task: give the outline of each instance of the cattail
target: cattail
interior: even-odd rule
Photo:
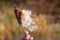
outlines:
[[[19,10],[19,8],[15,7],[14,10],[15,15],[19,24],[21,25],[22,24],[21,19],[22,12],[23,11]]]

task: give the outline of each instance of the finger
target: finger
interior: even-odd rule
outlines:
[[[26,35],[26,39],[30,39],[30,35]]]
[[[26,32],[24,33],[28,35],[30,33],[28,31],[24,31]]]
[[[32,38],[31,36],[29,40],[33,40],[33,36]]]

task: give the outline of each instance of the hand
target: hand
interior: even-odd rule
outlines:
[[[33,37],[30,36],[28,32],[29,31],[25,31],[25,33],[21,36],[19,40],[33,40]]]

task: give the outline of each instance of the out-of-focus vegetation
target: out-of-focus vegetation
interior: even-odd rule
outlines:
[[[45,23],[45,25],[48,25],[46,26],[47,28],[46,32],[45,29],[44,29],[45,27],[44,28],[42,27],[43,28],[38,30],[37,32],[33,32],[33,33],[31,33],[32,36],[34,36],[34,40],[51,40],[53,38],[53,40],[60,40],[60,0],[0,0],[0,24],[2,24],[0,25],[0,29],[2,27],[2,29],[4,28],[3,32],[2,30],[0,30],[0,38],[1,38],[1,40],[4,40],[5,39],[5,40],[18,40],[19,37],[24,32],[22,31],[22,27],[18,23],[14,14],[14,11],[13,10],[14,10],[14,6],[13,5],[15,4],[16,5],[21,9],[29,9],[32,10],[32,16],[34,16],[34,17],[36,16],[36,17],[38,17],[39,20],[37,24],[38,24],[38,26],[41,26],[39,24],[41,22],[40,19],[39,15],[41,14],[41,15],[44,15],[46,17],[46,19],[44,19],[44,21],[46,20],[47,21],[47,24]],[[43,35],[41,34],[42,33],[41,30],[43,31],[45,31],[43,34]],[[43,21],[42,23],[44,23]],[[1,26],[1,25],[3,25]],[[57,31],[59,31],[57,32]],[[6,36],[4,37],[4,36]],[[42,17],[43,18],[43,17]],[[5,38],[6,38],[6,39]]]
[[[56,32],[59,36],[60,36],[60,32]]]

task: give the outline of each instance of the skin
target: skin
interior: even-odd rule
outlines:
[[[27,32],[29,31],[25,31],[25,33],[21,36],[19,40],[33,40],[33,36],[32,38],[31,35]]]

